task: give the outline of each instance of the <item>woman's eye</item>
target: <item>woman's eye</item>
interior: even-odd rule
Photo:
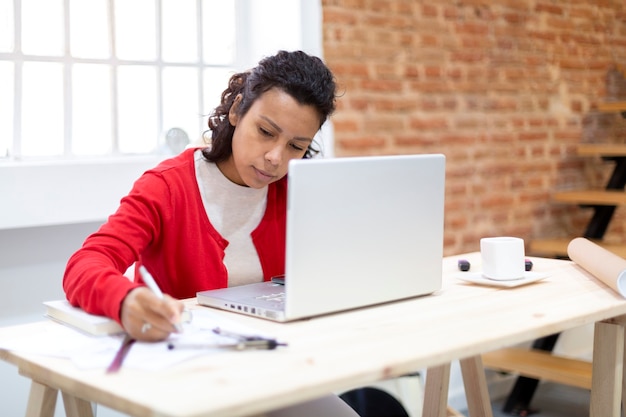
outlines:
[[[296,150],[299,151],[303,151],[304,149],[304,148],[296,144],[291,144],[291,147]]]
[[[269,137],[273,136],[271,132],[263,128],[259,128],[260,133],[265,136],[271,136]]]

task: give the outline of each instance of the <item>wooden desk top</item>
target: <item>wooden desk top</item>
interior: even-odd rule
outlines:
[[[217,355],[207,355],[162,371],[149,372],[126,369],[117,374],[106,374],[104,370],[88,371],[78,369],[67,360],[4,351],[0,351],[0,359],[16,364],[23,375],[87,400],[136,416],[175,416],[179,417],[248,415],[282,407],[377,380],[400,375],[598,321],[626,314],[626,300],[569,261],[533,258],[535,272],[549,272],[549,277],[540,282],[512,289],[505,289],[467,284],[455,278],[458,273],[456,263],[461,257],[470,260],[473,271],[480,271],[480,254],[474,253],[444,258],[443,289],[430,296],[285,324],[223,312],[228,317],[272,334],[289,343],[288,347],[270,351],[225,352]],[[0,329],[0,339],[57,325],[52,322],[45,321]]]

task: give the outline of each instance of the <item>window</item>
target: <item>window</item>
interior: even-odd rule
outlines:
[[[0,160],[45,159],[160,153],[164,145],[164,133],[173,128],[183,129],[191,142],[198,142],[207,125],[207,116],[216,104],[230,74],[258,61],[256,53],[269,43],[284,49],[302,48],[300,37],[291,35],[300,30],[300,3],[292,0],[35,0],[0,0],[0,124],[4,133],[0,137]]]
[[[230,74],[253,66],[262,57],[282,49],[300,49],[321,56],[321,1],[314,0],[0,0],[0,182],[0,230],[51,225],[101,221],[113,212],[136,178],[165,157],[162,140],[163,133],[173,128],[184,129],[191,142],[198,142],[201,132],[206,129],[206,117],[216,104]],[[332,156],[332,127],[327,123],[318,139],[326,156]]]

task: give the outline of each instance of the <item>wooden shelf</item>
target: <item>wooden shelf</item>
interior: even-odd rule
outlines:
[[[622,205],[626,205],[626,191],[622,190],[583,190],[579,191],[566,191],[554,193],[553,198],[556,201],[568,203],[572,203],[582,205],[608,205],[613,206]]]
[[[538,256],[556,257],[567,258],[567,248],[570,242],[574,238],[554,238],[552,239],[539,239],[530,241],[528,251],[529,255]],[[597,240],[592,240],[593,242],[614,253],[626,259],[626,244],[610,244]]]
[[[553,238],[551,239],[539,239],[530,241],[529,247],[528,249],[529,255],[535,256],[558,257],[568,257],[567,252],[567,247],[571,239],[567,238]]]
[[[554,382],[566,385],[587,389],[591,389],[592,366],[591,362],[557,356],[548,352],[532,349],[528,350],[519,348],[508,348],[490,352],[482,355],[483,367],[508,372],[536,379]]]
[[[446,412],[446,417],[463,417],[465,416],[458,411],[449,406],[448,405]]]
[[[602,102],[597,104],[597,106],[598,110],[606,112],[625,112],[626,110],[626,101],[615,101],[613,102]]]
[[[626,144],[605,144],[585,143],[577,146],[577,154],[583,156],[601,156],[605,157],[620,156],[626,156]]]

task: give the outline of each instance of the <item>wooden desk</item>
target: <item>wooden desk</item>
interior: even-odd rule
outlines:
[[[148,372],[126,369],[117,374],[107,374],[102,370],[79,370],[67,360],[0,350],[0,358],[16,365],[20,373],[34,380],[28,411],[31,415],[50,416],[58,390],[63,392],[68,416],[90,415],[89,402],[95,402],[134,416],[162,416],[181,417],[254,415],[370,382],[428,368],[424,416],[444,416],[450,362],[460,358],[472,415],[491,415],[479,353],[552,334],[589,323],[597,323],[591,413],[593,417],[619,416],[624,333],[623,321],[615,318],[626,314],[626,300],[568,261],[532,258],[537,272],[547,272],[551,275],[544,281],[515,289],[502,289],[465,284],[453,277],[458,273],[455,261],[462,257],[470,260],[473,270],[479,270],[479,255],[475,253],[445,258],[443,289],[431,296],[286,324],[281,324],[224,312],[230,318],[270,333],[289,343],[289,347],[272,351],[229,352],[197,358],[163,371]],[[46,321],[0,329],[0,339],[57,325]]]

